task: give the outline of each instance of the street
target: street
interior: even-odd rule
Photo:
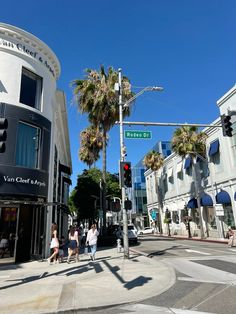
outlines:
[[[236,248],[228,248],[227,244],[212,243],[201,241],[169,239],[152,236],[143,236],[139,238],[139,245],[130,247],[146,254],[151,258],[160,260],[174,268],[176,275],[176,283],[167,291],[155,297],[150,298],[136,304],[128,304],[96,311],[96,313],[150,313],[196,313],[204,313],[231,314],[235,313],[236,303],[235,295],[236,293]],[[93,313],[87,311],[82,313]]]

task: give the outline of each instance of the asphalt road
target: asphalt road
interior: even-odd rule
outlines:
[[[182,310],[181,313],[198,313],[203,312],[221,314],[236,314],[236,248],[229,248],[224,244],[175,239],[161,238],[153,236],[143,236],[139,238],[139,244],[133,248],[147,254],[149,258],[158,259],[170,265],[175,269],[176,275],[176,283],[169,290],[162,294],[144,301],[138,304],[134,304],[104,309],[95,312],[97,313],[110,313],[114,314],[123,313],[174,313],[166,311],[166,307]],[[86,314],[94,312],[82,312]]]

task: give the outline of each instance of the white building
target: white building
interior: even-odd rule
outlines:
[[[0,130],[0,177],[0,233],[11,237],[9,254],[16,261],[24,261],[30,259],[32,255],[45,257],[49,254],[50,232],[51,223],[56,222],[59,227],[59,235],[63,234],[67,228],[67,214],[68,210],[67,203],[71,170],[71,159],[65,98],[64,94],[56,89],[56,82],[60,74],[60,65],[58,59],[50,48],[40,40],[28,32],[7,24],[0,23]]]
[[[228,114],[228,109],[235,112],[231,119],[233,130],[233,137],[224,137],[222,131],[221,127],[212,128],[208,127],[203,130],[208,136],[206,143],[207,151],[207,155],[205,160],[197,159],[196,165],[197,187],[194,183],[190,157],[182,161],[182,158],[173,153],[165,159],[163,167],[156,172],[149,170],[145,172],[147,192],[147,205],[150,216],[150,220],[152,221],[151,215],[152,211],[157,212],[157,220],[154,222],[159,226],[160,232],[168,234],[168,224],[164,222],[167,208],[171,214],[170,233],[188,236],[188,231],[186,227],[186,221],[184,217],[189,216],[193,218],[190,224],[191,235],[204,237],[223,238],[226,236],[226,231],[229,225],[236,229],[236,139],[236,85],[221,98],[216,102],[219,108],[220,114]],[[214,126],[221,126],[221,121],[220,117],[211,124]],[[200,204],[201,211],[198,210],[198,200]]]

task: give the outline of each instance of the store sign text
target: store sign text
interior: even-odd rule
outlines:
[[[31,50],[24,45],[20,43],[14,43],[1,38],[0,39],[0,46],[3,46],[12,49],[16,50],[15,49],[36,59],[46,66],[51,74],[55,77],[55,75],[54,71],[48,62],[41,57],[38,53],[39,52],[33,51]]]
[[[3,176],[5,182],[8,183],[14,183],[25,184],[36,185],[40,187],[45,187],[47,183],[39,181],[37,179],[25,178],[18,176],[20,177],[15,177]]]

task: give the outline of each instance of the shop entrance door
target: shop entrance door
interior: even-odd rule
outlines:
[[[19,212],[19,208],[14,206],[15,207],[8,206],[10,207],[0,207],[0,263],[15,263],[16,245],[16,239],[18,219]]]

